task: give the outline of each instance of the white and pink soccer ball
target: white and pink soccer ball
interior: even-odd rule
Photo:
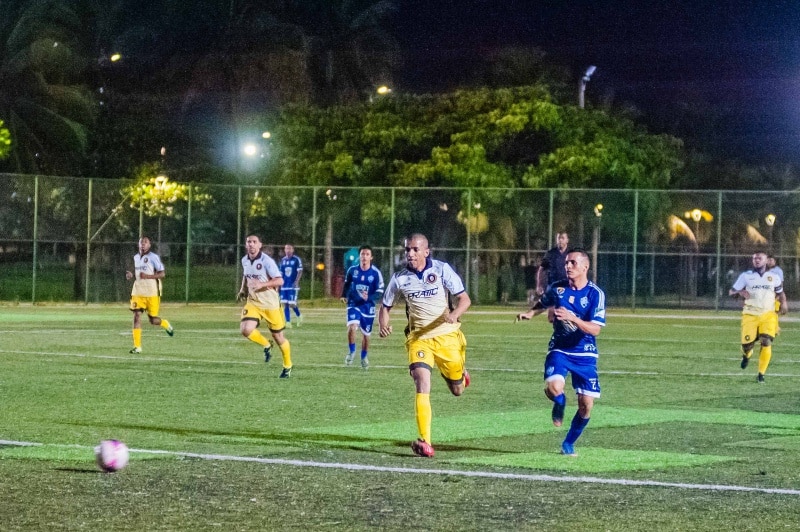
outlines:
[[[103,440],[95,449],[96,460],[99,467],[106,472],[115,472],[121,470],[127,465],[129,458],[129,450],[125,443],[118,440]]]

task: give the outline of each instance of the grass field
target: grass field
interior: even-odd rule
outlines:
[[[142,355],[130,355],[130,313],[121,306],[0,306],[0,530],[299,530],[764,530],[795,529],[800,521],[800,420],[797,385],[800,374],[800,339],[796,318],[784,318],[765,385],[755,383],[755,360],[746,371],[739,369],[739,320],[736,312],[668,316],[666,312],[611,310],[599,341],[602,396],[578,445],[579,457],[564,457],[558,451],[567,427],[553,428],[542,388],[542,365],[550,329],[545,317],[514,325],[515,308],[473,308],[463,319],[472,384],[460,399],[450,395],[441,379],[434,379],[433,460],[415,457],[408,446],[416,436],[413,383],[407,373],[401,335],[374,340],[369,371],[342,365],[346,349],[342,309],[309,309],[302,328],[288,330],[295,366],[291,379],[279,379],[280,357],[265,365],[259,348],[239,335],[237,306],[165,306],[162,312],[177,329],[174,339],[146,324]],[[94,464],[92,447],[103,438],[120,438],[132,448],[130,466],[117,474],[102,474]],[[574,395],[568,394],[567,421],[575,411]],[[395,330],[402,329],[402,311],[393,312]]]

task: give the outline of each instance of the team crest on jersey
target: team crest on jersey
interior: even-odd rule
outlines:
[[[425,355],[424,351],[418,351],[416,354],[417,358],[422,359],[426,358],[425,357]]]
[[[257,263],[256,265],[256,269],[259,270],[261,270],[263,267],[261,263]]]
[[[580,304],[582,308],[586,308],[588,305],[588,298],[585,296],[580,299]]]
[[[568,297],[568,301],[570,304],[574,304],[574,295],[570,295],[569,299]]]
[[[145,263],[148,263],[149,262],[149,258],[147,257],[143,257],[142,261]]]
[[[371,275],[367,278],[368,282],[372,282],[374,280],[374,276],[372,275]]]
[[[560,297],[565,292],[565,288],[563,287],[558,287],[556,288],[556,292]]]
[[[436,282],[437,280],[437,275],[433,272],[432,272],[427,275],[426,280],[427,283],[432,284]]]
[[[773,280],[772,276],[769,276],[768,274],[767,279],[770,282],[774,281]]]

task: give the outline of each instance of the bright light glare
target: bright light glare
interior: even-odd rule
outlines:
[[[111,62],[115,62],[119,61],[122,57],[120,53],[114,53],[109,58]]]
[[[388,86],[384,85],[382,85],[376,89],[376,92],[381,95],[383,95],[387,94],[391,92],[391,90]]]
[[[255,144],[249,143],[244,146],[243,150],[245,155],[252,157],[256,155],[258,150],[257,146]]]
[[[271,133],[268,131],[264,131],[262,134],[262,138],[267,139],[271,138]]]

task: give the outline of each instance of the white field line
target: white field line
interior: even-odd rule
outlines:
[[[264,362],[260,360],[212,360],[160,357],[150,357],[119,355],[94,355],[83,353],[74,353],[35,351],[11,350],[0,349],[0,354],[9,354],[96,359],[131,361],[146,363],[181,363],[217,365],[248,365],[263,366]],[[655,372],[649,371],[603,370],[600,374],[615,375],[645,375],[649,376],[668,375],[679,375],[703,377],[728,377],[732,376],[753,377],[748,373],[733,371],[729,372],[707,373]],[[513,373],[529,373],[539,375],[543,372],[540,368],[523,369],[503,368],[488,368],[473,366],[469,366],[469,369],[478,372]],[[345,368],[344,364],[338,363],[305,363],[301,366],[308,368]],[[376,364],[371,364],[370,368],[395,369],[407,369],[408,365]],[[778,377],[799,378],[800,374],[770,372],[769,377]],[[795,361],[785,359],[784,363],[794,363]],[[187,371],[193,371],[193,367],[186,367]],[[741,360],[737,356],[729,360]]]
[[[800,489],[765,488],[731,485],[679,483],[658,481],[607,478],[580,476],[563,476],[505,473],[486,471],[467,471],[463,470],[393,467],[348,463],[311,461],[196,453],[160,450],[130,449],[131,452],[151,454],[168,455],[206,460],[221,461],[248,462],[261,464],[328,469],[336,469],[350,471],[364,471],[402,474],[439,475],[524,481],[531,482],[557,482],[644,487],[659,487],[692,490],[736,492],[752,492],[770,494],[800,496]],[[6,440],[0,440],[0,445],[17,446],[45,446],[41,443]],[[79,445],[59,445],[64,447],[91,448]]]

